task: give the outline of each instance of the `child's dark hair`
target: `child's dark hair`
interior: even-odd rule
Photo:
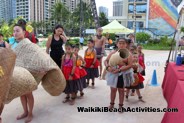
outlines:
[[[23,31],[26,31],[26,29],[24,25],[16,24],[15,23],[14,27],[17,26],[21,27]]]
[[[103,28],[99,26],[96,28],[96,30],[101,29]]]
[[[3,34],[1,32],[0,35],[1,36],[3,37]]]
[[[73,48],[73,45],[71,43],[67,42],[65,45],[65,47],[69,47]]]
[[[130,46],[135,50],[137,49],[137,46],[135,45]]]
[[[118,38],[117,41],[118,43],[120,40],[124,40],[127,44],[127,39],[123,38]]]
[[[131,39],[127,39],[126,43],[127,41],[127,44],[129,44],[133,41]]]
[[[19,19],[17,23],[17,24],[21,25],[26,26],[26,21],[23,19]]]
[[[88,42],[94,43],[95,42],[91,39],[88,39]]]
[[[53,34],[55,34],[55,30],[59,28],[63,29],[64,30],[63,26],[61,25],[56,25],[53,31]]]

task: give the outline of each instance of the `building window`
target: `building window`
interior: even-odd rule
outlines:
[[[144,22],[139,21],[137,22],[136,23],[136,29],[144,28]],[[134,25],[134,22],[132,21],[128,21],[128,26],[127,26],[129,29],[133,29]]]
[[[134,9],[134,7],[131,3],[128,8],[128,12],[131,13],[133,13]]]
[[[147,9],[147,5],[145,4],[137,4],[136,7],[136,13],[146,13]],[[133,13],[134,11],[134,5],[133,4],[129,4],[128,11],[129,13]]]

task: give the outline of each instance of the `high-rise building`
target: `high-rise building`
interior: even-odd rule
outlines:
[[[50,11],[52,8],[52,7],[55,3],[56,2],[60,1],[58,0],[44,0],[44,19],[47,20],[51,17],[51,15]]]
[[[19,17],[17,16],[22,16],[25,20],[30,21],[34,21],[38,22],[40,21],[47,20],[51,17],[50,10],[52,5],[54,5],[55,1],[56,0],[16,0],[16,16]]]
[[[105,17],[108,17],[108,8],[101,6],[99,8],[99,14],[102,13],[103,13],[107,16]]]
[[[115,19],[119,21],[122,25],[131,29],[133,29],[134,25],[134,0],[120,0],[116,1],[113,1],[113,16],[109,18],[110,21]],[[146,27],[147,13],[147,0],[137,0],[135,4],[136,4],[136,27],[137,29],[144,28]]]
[[[136,4],[136,28],[137,29],[145,28],[146,27],[147,11],[147,0],[137,0],[135,4]],[[128,19],[127,23],[127,27],[131,29],[135,28],[134,27],[134,23],[135,19],[134,18],[134,0],[128,0],[128,16],[127,20]]]
[[[77,7],[80,3],[80,0],[61,0],[62,4],[63,2],[64,4],[68,9],[70,12],[73,12]],[[90,0],[81,0],[84,2],[88,4],[90,4]]]
[[[123,0],[118,0],[120,1],[113,1],[113,16],[122,16],[123,14]]]
[[[13,11],[14,8],[12,8],[13,4],[15,4],[15,1],[14,3],[15,0],[0,0],[0,22],[1,20],[10,21],[8,20],[13,19],[14,16]]]
[[[24,18],[24,19],[28,21],[29,20],[30,21],[31,19],[31,15],[33,15],[33,12],[29,9],[32,8],[33,8],[33,3],[29,3],[32,1],[26,0],[16,0],[16,17],[19,17],[20,16]]]

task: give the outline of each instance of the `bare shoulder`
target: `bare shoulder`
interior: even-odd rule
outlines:
[[[72,54],[72,58],[76,58],[76,55],[74,54]]]
[[[51,34],[48,38],[48,41],[51,41],[52,40],[52,36]]]

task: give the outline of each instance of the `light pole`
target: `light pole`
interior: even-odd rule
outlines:
[[[136,43],[136,0],[134,0],[134,43]]]

